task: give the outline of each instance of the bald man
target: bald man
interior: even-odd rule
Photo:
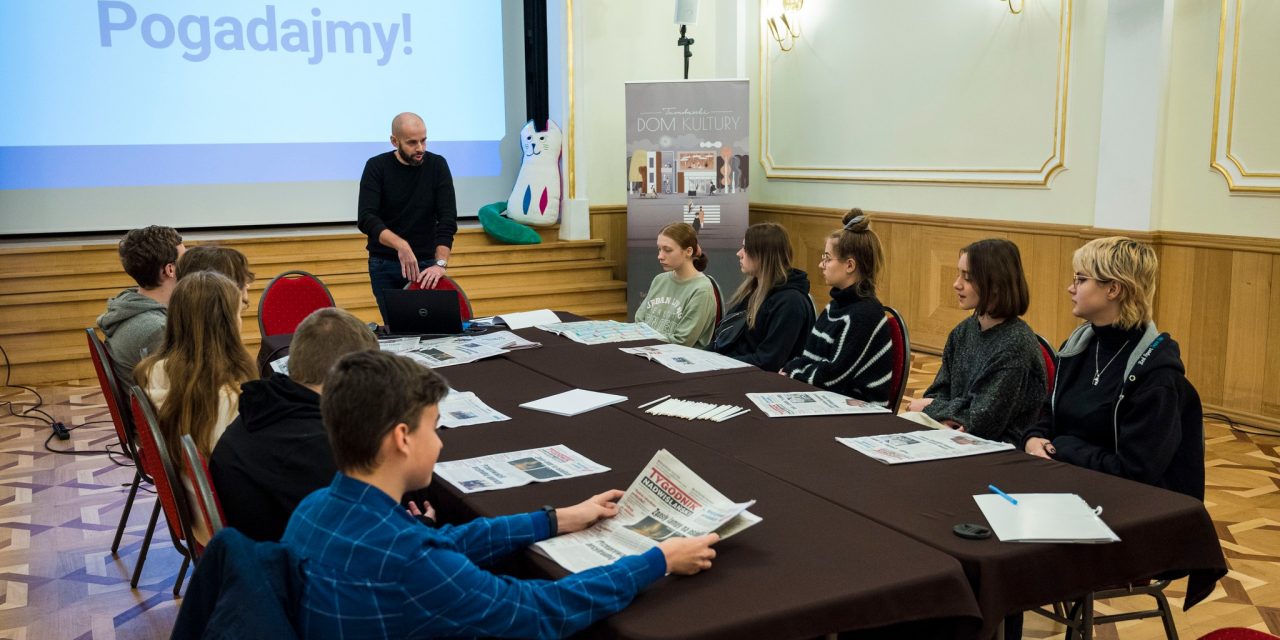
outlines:
[[[425,288],[431,288],[445,275],[454,235],[457,229],[455,192],[449,166],[443,157],[426,151],[427,131],[424,121],[415,114],[405,112],[393,118],[390,140],[394,150],[372,157],[367,161],[361,178],[358,205],[358,228],[368,236],[369,268],[372,289],[385,322],[386,315],[383,292],[387,289],[401,289],[414,280]]]

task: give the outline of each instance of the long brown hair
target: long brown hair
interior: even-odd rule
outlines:
[[[853,286],[857,294],[862,297],[876,297],[876,280],[884,262],[882,246],[877,234],[869,228],[870,221],[861,209],[855,207],[845,214],[842,220],[843,227],[829,235],[838,260],[854,259],[856,264],[858,280]]]
[[[256,378],[254,363],[240,340],[241,295],[239,286],[223,275],[208,271],[197,271],[179,280],[170,299],[162,349],[141,362],[134,372],[138,383],[145,388],[154,366],[162,362],[171,387],[158,411],[159,426],[171,458],[178,461],[182,435],[191,435],[200,451],[206,456],[210,455],[214,443],[210,441],[217,419],[220,394],[230,388],[238,398],[241,383]]]
[[[682,249],[693,249],[691,260],[697,272],[704,272],[708,264],[708,258],[702,251],[699,244],[696,230],[689,223],[677,222],[666,225],[658,234],[672,240]]]
[[[992,318],[1007,319],[1023,316],[1029,308],[1030,294],[1017,245],[1004,238],[991,238],[974,242],[961,249],[961,253],[968,255],[968,269],[972,283],[978,294],[979,302],[974,314],[985,314]]]
[[[792,253],[789,237],[784,227],[775,223],[767,222],[752,225],[747,229],[743,245],[745,253],[756,263],[756,273],[744,280],[735,293],[729,306],[735,306],[746,300],[747,324],[748,328],[754,328],[760,308],[772,289],[786,282],[792,261]]]

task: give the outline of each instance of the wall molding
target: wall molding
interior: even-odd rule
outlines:
[[[1236,122],[1235,111],[1238,84],[1239,50],[1243,9],[1243,0],[1222,0],[1212,125],[1210,166],[1224,177],[1229,191],[1233,193],[1244,193],[1280,195],[1280,168],[1261,171],[1249,171],[1232,148]]]
[[[760,159],[766,178],[774,180],[955,184],[997,186],[1047,187],[1054,175],[1065,168],[1068,90],[1070,77],[1071,40],[1073,16],[1072,0],[1061,0],[1059,22],[1054,127],[1049,155],[1039,167],[991,168],[934,167],[930,168],[908,167],[893,168],[885,167],[822,166],[784,165],[775,160],[772,154],[769,115],[772,107],[770,87],[770,47],[773,42],[766,29],[763,2],[759,19],[759,103]]]

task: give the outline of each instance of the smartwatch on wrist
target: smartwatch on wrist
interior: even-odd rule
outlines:
[[[545,505],[540,508],[547,516],[550,531],[549,538],[558,535],[558,521],[555,508],[549,505]]]

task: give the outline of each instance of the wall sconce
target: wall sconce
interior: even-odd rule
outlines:
[[[801,36],[802,32],[799,13],[803,7],[804,0],[781,0],[782,11],[776,16],[767,18],[767,24],[771,35],[778,44],[781,51],[786,52],[794,48],[796,40]]]
[[[999,0],[1001,3],[1006,3],[1010,12],[1015,15],[1022,13],[1025,4],[1025,0]]]

